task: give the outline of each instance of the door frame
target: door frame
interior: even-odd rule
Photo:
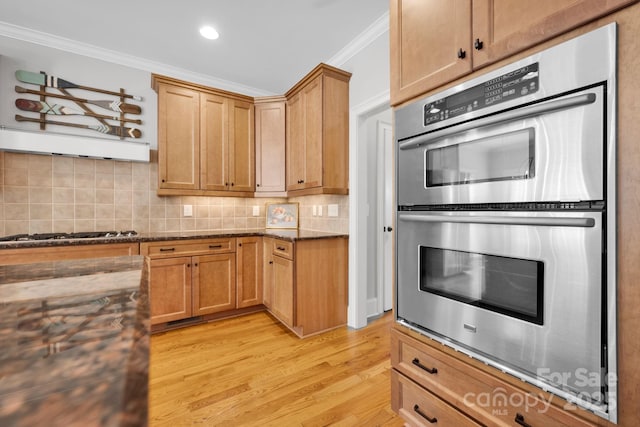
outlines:
[[[393,127],[391,123],[378,120],[376,124],[376,136],[377,164],[376,168],[377,188],[377,227],[376,231],[377,241],[376,249],[377,275],[377,280],[376,311],[375,315],[379,315],[392,308],[392,289],[390,293],[388,288],[393,287],[393,272],[387,283],[385,275],[385,260],[391,261],[389,267],[393,271],[393,242],[395,241],[394,234],[387,235],[387,233],[395,233],[395,222],[393,216],[393,210],[394,204],[393,200],[394,194],[393,188],[390,188],[391,194],[389,195],[392,200],[389,207],[390,213],[389,218],[386,218],[386,191],[385,191],[387,175],[391,173],[392,185],[394,180],[393,175],[394,168],[393,143]],[[385,146],[384,132],[389,129],[391,136],[390,144],[389,148],[391,152],[387,159],[387,146]],[[388,259],[386,251],[387,247],[386,238],[388,235],[391,254]],[[380,232],[384,227],[391,227],[392,231]],[[387,168],[387,162],[390,168]]]
[[[390,107],[390,91],[387,90],[350,109],[349,122],[349,178],[350,186],[349,209],[349,298],[347,322],[348,326],[357,329],[367,326],[367,260],[366,254],[367,244],[372,240],[367,231],[367,220],[368,209],[366,197],[366,157],[357,155],[366,151],[367,147],[366,133],[361,131],[360,127],[368,117]]]

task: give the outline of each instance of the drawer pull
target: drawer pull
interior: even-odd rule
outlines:
[[[175,251],[175,248],[171,247],[173,248],[160,248],[160,252],[171,252]]]
[[[419,359],[418,358],[414,358],[412,362],[412,364],[422,369],[431,374],[437,374],[437,368],[429,368],[421,364]]]
[[[286,249],[285,247],[277,246],[276,249],[281,251],[285,251]]]
[[[209,245],[209,249],[221,249],[222,247],[222,245]]]
[[[524,427],[531,427],[531,425],[525,422],[525,419],[523,415],[519,413],[517,413],[515,417],[515,422],[520,425]]]
[[[419,415],[425,419],[430,423],[437,423],[437,418],[433,417],[434,418],[430,417],[426,414],[420,410],[419,405],[415,404],[413,408],[414,411]]]

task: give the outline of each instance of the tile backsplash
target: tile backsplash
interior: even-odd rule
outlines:
[[[0,236],[24,233],[70,232],[104,230],[134,230],[142,232],[225,230],[259,228],[265,225],[265,203],[284,202],[288,199],[174,196],[157,197],[157,162],[141,163],[5,152],[0,151]],[[348,196],[321,195],[288,198],[289,202],[299,202],[299,228],[320,231],[348,233],[349,202]],[[337,205],[338,216],[328,216],[328,205]],[[192,217],[184,216],[184,205],[192,205]],[[259,206],[259,216],[253,216],[253,206]],[[318,215],[318,206],[322,206],[322,216]]]

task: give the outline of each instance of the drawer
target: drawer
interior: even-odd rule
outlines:
[[[592,426],[592,424],[576,416],[577,410],[566,411],[555,405],[564,405],[565,401],[558,397],[543,393],[531,393],[518,388],[492,375],[402,333],[392,328],[391,362],[392,367],[430,391],[481,422],[490,425],[507,425],[511,426],[526,425],[533,427],[564,426]]]
[[[293,242],[276,239],[273,239],[273,245],[272,254],[280,256],[292,260],[293,260]]]
[[[417,385],[396,371],[392,369],[391,377],[392,399],[394,408],[407,423],[407,425],[414,426],[454,426],[458,427],[473,426],[482,426],[433,394]]]
[[[164,241],[158,242],[141,243],[141,254],[155,258],[162,257],[168,257],[188,255],[211,254],[220,253],[235,252],[235,239],[223,238],[221,239],[209,239],[187,240]]]

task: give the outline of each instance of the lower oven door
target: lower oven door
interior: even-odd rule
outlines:
[[[604,404],[602,371],[603,329],[602,212],[414,212],[398,212],[397,235],[397,318],[445,343],[455,343],[472,355],[477,355],[495,365],[524,378],[546,383],[558,389],[576,395],[596,405]]]

